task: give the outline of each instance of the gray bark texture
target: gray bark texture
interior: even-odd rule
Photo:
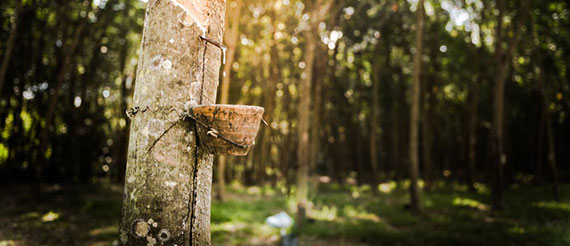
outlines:
[[[141,109],[132,119],[130,132],[120,235],[120,245],[210,245],[210,211],[213,155],[198,146],[198,141],[194,122],[181,119],[178,113],[188,106],[192,105],[215,103],[222,53],[220,49],[199,37],[204,34],[210,39],[221,42],[223,34],[225,5],[225,0],[202,1],[198,0],[150,0],[147,6],[133,104]],[[189,10],[189,5],[196,8]],[[202,21],[201,25],[195,20]],[[194,12],[194,19],[190,16]]]

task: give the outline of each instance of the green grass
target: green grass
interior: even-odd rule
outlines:
[[[465,186],[453,184],[440,184],[436,190],[428,193],[423,192],[421,196],[423,211],[420,216],[413,216],[405,207],[409,199],[405,185],[397,189],[395,184],[384,184],[375,195],[369,187],[331,185],[321,186],[311,200],[311,208],[308,213],[310,219],[302,229],[292,230],[299,234],[300,245],[477,245],[570,245],[570,186],[562,186],[561,203],[552,201],[549,187],[514,186],[506,194],[506,210],[499,212],[490,211],[490,193],[484,185],[478,185],[478,193],[469,193]],[[31,203],[29,189],[12,187],[1,190],[0,229],[0,245],[111,245],[117,236],[117,224],[120,216],[122,187],[117,186],[85,186],[81,187],[51,187],[41,203]],[[269,187],[248,187],[233,186],[228,191],[228,201],[212,201],[212,238],[214,245],[277,245],[279,231],[265,224],[265,217],[284,211],[294,217],[295,204],[292,199]]]
[[[373,194],[368,187],[341,187],[334,185],[321,188],[319,193],[312,200],[312,208],[308,215],[310,220],[306,227],[298,231],[302,242],[315,239],[333,243],[341,241],[345,244],[362,245],[554,245],[570,245],[570,194],[567,186],[563,188],[562,200],[559,204],[552,201],[548,187],[519,186],[508,191],[506,195],[507,208],[500,212],[491,211],[488,190],[484,185],[479,185],[478,193],[469,193],[464,185],[450,185],[441,187],[435,191],[422,193],[422,214],[414,217],[405,207],[408,201],[407,188],[395,188]],[[213,201],[212,211],[213,225],[213,242],[219,245],[246,244],[272,239],[266,233],[277,233],[266,229],[262,220],[269,215],[284,210],[293,216],[294,212],[290,201],[280,195],[266,196],[251,196],[241,193],[225,203]],[[241,226],[242,229],[225,230],[220,227],[216,227],[216,223],[228,223]]]

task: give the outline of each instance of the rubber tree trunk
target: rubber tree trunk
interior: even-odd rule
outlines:
[[[298,165],[297,186],[296,196],[297,208],[296,221],[298,228],[302,227],[306,217],[306,212],[308,200],[309,176],[311,163],[310,162],[310,123],[312,92],[313,67],[317,42],[318,42],[318,37],[316,33],[317,29],[315,28],[314,21],[317,17],[317,12],[313,9],[311,17],[312,19],[309,25],[309,30],[306,31],[305,36],[304,62],[306,66],[303,72],[304,76],[302,76],[299,88],[298,126],[297,128],[298,132],[297,161]]]
[[[320,60],[316,60],[314,64],[313,73],[321,76],[313,78],[313,98],[311,118],[310,141],[311,139],[310,154],[310,188],[310,197],[313,197],[318,188],[318,174],[316,171],[318,163],[321,142],[320,139],[322,126],[320,127],[322,118],[323,106],[323,92],[324,76],[326,73],[326,68],[328,59],[324,59]],[[315,51],[318,57],[327,57],[327,48],[323,45],[318,45]]]
[[[224,37],[225,43],[227,46],[227,57],[223,69],[223,77],[221,87],[220,104],[229,104],[229,94],[231,73],[231,69],[235,56],[237,42],[239,30],[239,18],[242,4],[240,0],[233,1],[229,2],[229,15],[231,22],[229,20],[225,28],[230,30]],[[225,156],[219,156],[217,163],[217,174],[218,186],[217,198],[222,201],[225,199],[225,189],[226,183],[225,176],[225,172],[227,157]]]
[[[434,137],[436,135],[436,129],[434,126],[434,118],[436,106],[436,96],[433,88],[437,83],[440,68],[437,62],[432,65],[433,73],[430,73],[430,76],[423,76],[427,79],[421,84],[421,104],[420,108],[422,116],[422,120],[421,124],[422,130],[421,129],[422,151],[423,177],[425,185],[424,188],[425,191],[433,191],[433,168],[434,150],[433,146],[434,142]],[[437,60],[438,52],[438,44],[436,44],[429,49],[430,51],[429,55],[432,60]],[[429,30],[433,30],[434,25],[433,24]]]
[[[222,42],[225,5],[225,1],[219,0],[204,1],[192,0],[179,1],[173,0],[155,0],[148,2],[145,20],[133,102],[135,107],[148,110],[135,114],[131,123],[120,235],[120,245],[210,245],[210,210],[213,155],[198,146],[194,121],[180,119],[178,113],[189,106],[200,104],[206,105],[215,103],[221,60],[221,49],[199,37],[203,35],[217,42]]]
[[[118,149],[116,155],[117,179],[117,183],[123,183],[126,169],[127,156],[128,140],[130,130],[130,126],[128,124],[120,130],[119,135],[118,142]],[[121,113],[125,113],[128,108],[128,103],[131,92],[130,88],[127,88],[127,81],[129,76],[126,72],[126,63],[128,58],[128,54],[129,42],[125,39],[125,43],[121,46],[119,54],[120,60],[119,69],[122,73],[122,80],[120,90],[120,105]],[[120,33],[121,37],[126,37],[129,30],[126,25],[120,29]],[[122,11],[125,16],[128,15],[128,12],[131,6],[127,4]]]
[[[265,84],[265,89],[263,101],[264,103],[264,121],[265,119],[270,126],[274,120],[274,114],[276,102],[276,86],[279,81],[281,76],[279,64],[279,52],[277,48],[278,41],[273,34],[274,39],[270,47],[270,63],[268,64],[269,74],[269,78]],[[259,167],[256,172],[257,181],[260,185],[264,185],[268,178],[266,171],[267,167],[272,167],[271,148],[272,143],[271,136],[271,127],[264,127],[261,129],[260,150]],[[275,21],[273,24],[274,28],[274,33],[277,32],[277,23],[275,16],[275,12],[270,12],[271,19]]]
[[[287,189],[287,194],[288,196],[291,192],[292,181],[291,168],[291,140],[293,132],[287,132],[282,141],[281,148],[279,149],[280,163],[281,178],[285,180],[285,185]],[[284,83],[284,87],[283,91],[284,93],[281,105],[281,109],[283,113],[283,118],[289,120],[293,117],[294,113],[294,109],[290,106],[292,101],[290,92],[289,88],[290,84]],[[290,124],[290,120],[288,123]]]
[[[20,4],[20,0],[15,1],[14,14],[12,26],[10,32],[5,48],[3,52],[2,62],[0,66],[0,97],[3,97],[3,89],[5,82],[9,65],[11,60],[11,56],[14,50],[15,43],[18,32],[19,13],[21,10]]]
[[[308,200],[309,177],[311,165],[310,134],[312,90],[313,73],[316,49],[319,41],[318,30],[319,23],[323,20],[331,5],[332,0],[317,0],[307,2],[310,15],[309,30],[305,30],[305,38],[304,61],[306,66],[303,72],[304,76],[301,76],[301,80],[299,88],[298,124],[297,131],[298,135],[297,158],[298,168],[296,197],[297,207],[296,222],[298,227],[301,228],[306,217],[306,212]]]
[[[377,186],[380,182],[379,178],[380,176],[379,169],[379,156],[380,150],[378,142],[380,138],[378,133],[378,129],[381,125],[380,118],[381,111],[380,98],[381,72],[382,66],[382,57],[378,55],[375,62],[374,71],[374,79],[372,82],[372,92],[370,126],[370,141],[369,145],[370,157],[370,163],[372,174],[370,175],[372,180],[371,182],[372,188],[375,193],[379,190]],[[381,45],[380,46],[381,42],[378,42],[377,49],[380,49]]]
[[[36,177],[39,182],[41,182],[43,173],[43,169],[47,164],[48,160],[46,156],[46,153],[50,144],[50,128],[53,122],[55,116],[55,112],[60,92],[64,83],[68,79],[65,77],[69,76],[69,72],[71,68],[71,64],[79,46],[86,24],[84,19],[83,21],[75,31],[73,40],[71,45],[68,49],[68,51],[63,59],[61,67],[56,77],[56,82],[53,94],[50,94],[48,100],[48,105],[44,119],[46,123],[42,126],[40,134],[40,150],[36,171]]]
[[[537,151],[534,182],[538,185],[542,184],[543,180],[542,175],[543,177],[543,159],[544,139],[545,117],[544,106],[542,106],[541,110],[542,110],[538,125],[538,133],[536,145]]]
[[[267,84],[267,96],[264,101],[265,115],[265,119],[270,126],[276,119],[274,113],[276,106],[275,94],[276,92],[277,84],[281,79],[281,69],[279,59],[279,51],[277,47],[278,41],[273,34],[274,39],[270,49],[269,80]],[[272,142],[271,137],[271,127],[263,127],[263,137],[261,158],[261,162],[264,163],[269,162],[270,164],[274,162],[272,161],[271,146]],[[273,21],[275,21],[273,25],[276,27],[277,25],[276,21],[275,12],[271,13]],[[276,32],[277,28],[273,31]],[[270,167],[275,168],[273,165]]]
[[[485,72],[485,69],[482,58],[483,48],[477,48],[474,52],[479,73],[476,75],[476,79],[470,81],[467,99],[468,107],[466,127],[467,127],[467,178],[468,188],[471,193],[476,191],[474,184],[476,175],[477,159],[476,155],[477,153],[476,146],[477,148],[477,134],[478,112],[480,85],[482,84]],[[482,38],[480,33],[478,37]]]
[[[547,143],[548,151],[547,157],[549,168],[551,172],[552,178],[552,185],[553,197],[555,201],[560,202],[560,192],[559,185],[557,168],[556,163],[556,155],[554,133],[552,125],[551,115],[548,109],[550,101],[548,95],[546,86],[545,81],[547,77],[545,73],[548,68],[544,67],[540,75],[539,82],[539,86],[541,94],[542,104],[542,120],[541,120],[544,124],[541,125],[541,127],[546,127]],[[543,146],[538,146],[541,148]]]
[[[468,97],[468,117],[467,122],[468,140],[467,161],[468,167],[467,171],[468,187],[470,192],[475,192],[475,188],[474,184],[475,180],[476,164],[476,157],[477,131],[478,113],[477,115],[479,96],[479,89],[481,74],[478,74],[476,80],[469,82],[471,83],[469,88]]]
[[[560,202],[560,191],[558,177],[558,173],[556,163],[556,157],[555,142],[551,117],[547,112],[546,118],[546,122],[548,142],[548,158],[549,168],[551,172],[552,178],[552,185],[553,197],[555,201]]]
[[[297,225],[301,228],[306,216],[306,208],[308,200],[308,194],[310,159],[310,144],[309,140],[311,99],[311,85],[315,50],[316,46],[316,34],[312,31],[307,31],[305,48],[304,53],[304,61],[306,65],[304,72],[305,76],[301,80],[299,91],[298,124],[298,135],[297,158],[298,167],[296,200],[298,209],[296,219]]]
[[[502,209],[503,205],[503,186],[502,181],[503,171],[503,167],[506,163],[506,156],[503,152],[503,136],[504,84],[504,76],[506,68],[503,68],[502,63],[503,56],[502,41],[502,22],[505,5],[504,0],[499,0],[497,3],[498,12],[497,19],[496,36],[497,40],[495,46],[495,61],[499,66],[495,76],[493,118],[492,139],[493,143],[492,147],[493,159],[493,166],[492,170],[493,174],[492,191],[492,204],[494,209]]]
[[[399,174],[399,169],[402,164],[401,151],[400,145],[401,140],[400,127],[400,118],[399,114],[401,113],[400,107],[401,107],[399,96],[400,92],[400,85],[401,81],[393,81],[395,82],[390,84],[391,104],[389,110],[386,111],[390,112],[389,118],[391,119],[390,124],[390,136],[389,140],[391,144],[391,162],[392,175],[390,175],[389,168],[386,168],[387,176],[388,179],[393,178],[398,184],[400,179]],[[385,57],[386,71],[392,72],[393,70],[391,66],[391,59],[389,55],[386,55]],[[385,50],[390,50],[389,42],[384,42]]]
[[[495,64],[497,67],[495,77],[493,117],[492,140],[493,165],[492,200],[492,207],[496,210],[501,210],[504,206],[504,201],[503,197],[504,189],[503,185],[504,168],[507,163],[507,156],[504,147],[504,134],[505,88],[505,77],[508,72],[511,56],[514,50],[517,45],[521,30],[522,23],[524,23],[530,5],[530,1],[524,1],[519,12],[520,18],[517,23],[513,26],[513,35],[509,42],[507,50],[503,49],[504,32],[503,27],[503,18],[505,10],[505,0],[497,0],[498,13],[497,17],[495,51]]]
[[[423,94],[422,98],[423,104],[421,107],[422,114],[422,120],[421,124],[422,128],[422,153],[424,177],[425,187],[424,185],[424,190],[431,191],[433,187],[433,171],[432,173],[433,165],[433,129],[434,108],[435,104],[434,99],[435,95],[433,95],[432,90],[435,78],[430,78],[423,83],[422,82]]]
[[[424,11],[424,0],[419,0],[417,11],[416,38],[416,53],[414,57],[414,83],[412,89],[412,98],[410,118],[410,153],[409,173],[410,179],[410,208],[413,213],[418,213],[420,210],[418,182],[419,172],[418,168],[419,164],[419,153],[418,145],[419,139],[420,109],[420,99],[421,77],[421,67],[422,63],[421,59],[422,55],[423,41]]]

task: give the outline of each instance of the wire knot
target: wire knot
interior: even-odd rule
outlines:
[[[127,109],[125,113],[126,113],[127,117],[132,120],[133,117],[140,111],[140,107],[136,106],[135,107]]]

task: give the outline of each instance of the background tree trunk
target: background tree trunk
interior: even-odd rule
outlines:
[[[372,86],[371,118],[370,123],[370,143],[369,147],[370,155],[370,162],[372,174],[371,176],[372,180],[371,184],[373,192],[378,192],[378,187],[380,174],[379,172],[380,168],[378,162],[380,150],[378,143],[380,137],[378,137],[378,128],[381,124],[380,119],[381,110],[380,97],[381,73],[382,58],[379,53],[374,67],[374,78]],[[379,41],[376,47],[381,48],[381,42]]]
[[[410,157],[409,167],[410,183],[410,208],[413,213],[419,213],[420,209],[419,198],[418,180],[419,174],[418,168],[419,164],[419,155],[418,151],[419,133],[418,135],[420,120],[420,99],[421,77],[422,54],[423,42],[424,10],[423,5],[425,0],[420,0],[417,9],[416,40],[416,53],[414,56],[414,83],[412,89],[412,95],[410,119]]]
[[[268,67],[269,71],[269,78],[265,84],[267,89],[264,92],[263,105],[265,110],[264,113],[264,119],[269,125],[269,126],[261,128],[261,133],[260,144],[261,144],[258,174],[258,182],[263,186],[267,179],[266,169],[272,167],[271,163],[273,162],[271,157],[272,135],[272,130],[271,125],[274,120],[274,114],[276,102],[276,86],[279,81],[281,76],[279,62],[279,52],[277,48],[278,41],[275,37],[275,33],[277,32],[277,22],[272,23],[274,29],[273,34],[273,39],[269,49],[270,58],[270,62]],[[271,12],[272,19],[275,20],[275,13]]]
[[[270,48],[270,55],[269,78],[270,82],[268,83],[270,87],[267,93],[271,95],[271,99],[270,99],[265,102],[265,106],[270,109],[266,112],[266,119],[269,125],[270,126],[263,127],[264,134],[267,134],[266,138],[268,141],[263,143],[267,145],[264,150],[262,161],[266,161],[268,158],[271,163],[273,163],[272,153],[271,146],[272,142],[270,138],[272,129],[271,124],[276,121],[276,114],[274,113],[277,105],[275,97],[277,83],[280,83],[282,75],[281,72],[281,67],[279,57],[278,40],[276,39],[274,33],[273,38],[273,42]],[[276,170],[280,168],[272,164],[272,169]],[[276,34],[277,24],[273,23],[275,29],[274,32]],[[274,18],[276,18],[275,12],[273,14]],[[275,177],[275,182],[277,181],[277,177]]]
[[[297,185],[297,191],[296,198],[298,211],[297,212],[296,221],[299,228],[301,228],[306,216],[305,212],[306,212],[310,166],[310,142],[309,142],[311,99],[311,84],[315,50],[318,38],[314,32],[312,24],[311,26],[311,30],[306,31],[306,41],[304,53],[304,61],[306,66],[303,72],[305,76],[301,78],[301,82],[299,88],[298,127],[298,136],[297,159],[298,166]]]
[[[502,33],[502,24],[504,8],[504,0],[498,0],[497,6],[499,10],[497,17],[495,56],[495,63],[498,64],[498,69],[495,75],[494,97],[492,138],[493,165],[492,200],[493,209],[499,209],[499,210],[503,208],[503,167],[506,163],[506,155],[504,152],[503,144],[504,110],[504,76],[506,68],[503,64]]]
[[[322,129],[321,124],[323,108],[323,91],[324,75],[319,77],[315,77],[313,81],[314,85],[314,101],[312,105],[310,137],[311,141],[310,152],[310,167],[311,171],[310,178],[310,188],[312,192],[311,197],[313,196],[318,186],[318,180],[317,165],[318,165],[321,141],[321,131]],[[314,74],[326,74],[326,60],[317,60],[314,65]],[[317,45],[315,53],[320,57],[326,57],[328,54],[325,46],[321,45]]]
[[[503,40],[505,40],[503,32],[503,17],[505,10],[505,0],[497,0],[497,7],[498,11],[496,29],[495,56],[495,63],[497,70],[495,75],[494,100],[493,117],[492,140],[493,166],[492,205],[494,209],[501,210],[504,206],[503,196],[504,190],[503,184],[504,174],[504,167],[507,163],[507,158],[504,147],[504,129],[505,87],[505,79],[510,63],[511,57],[518,42],[522,25],[528,13],[528,9],[530,5],[530,1],[523,1],[521,9],[519,13],[519,20],[513,27],[514,34],[509,41],[507,50],[503,50]]]
[[[45,123],[41,129],[40,136],[40,150],[38,160],[36,173],[37,177],[36,178],[41,181],[43,173],[43,168],[47,165],[48,159],[46,155],[50,143],[50,128],[52,124],[60,91],[69,74],[73,57],[74,57],[83,36],[83,32],[86,20],[83,20],[75,32],[71,46],[63,59],[61,67],[56,78],[56,83],[53,94],[50,95],[48,99],[48,105],[46,113],[44,117]]]
[[[331,5],[332,0],[318,0],[307,2],[307,6],[310,11],[309,29],[305,31],[305,45],[304,56],[305,68],[303,72],[305,76],[301,76],[301,80],[299,88],[298,127],[297,161],[299,166],[297,178],[297,192],[296,196],[297,208],[296,220],[298,228],[301,228],[306,217],[306,209],[308,197],[309,179],[311,165],[311,146],[309,141],[310,135],[312,88],[313,73],[316,48],[319,41],[318,30],[319,23],[323,20]],[[323,7],[323,1],[327,4]]]
[[[225,43],[227,47],[227,53],[226,62],[223,68],[223,76],[221,85],[220,104],[229,104],[229,95],[231,72],[231,68],[234,61],[239,30],[239,18],[242,4],[240,0],[228,2],[229,8],[229,15],[231,22],[226,23],[226,28],[230,30],[224,37]],[[223,201],[225,198],[225,185],[226,187],[225,176],[226,163],[227,157],[222,155],[218,156],[217,169],[217,176],[218,186],[217,198]]]
[[[120,29],[120,36],[123,38],[124,42],[120,49],[120,59],[119,70],[122,74],[122,78],[120,90],[121,101],[120,102],[120,114],[124,114],[128,108],[129,99],[132,94],[132,90],[127,87],[128,80],[131,79],[131,83],[134,82],[134,76],[127,74],[126,66],[128,55],[129,42],[127,38],[128,30],[126,26]],[[119,145],[116,155],[115,162],[117,166],[117,182],[122,183],[124,182],[126,167],[128,146],[128,142],[130,129],[130,125],[126,123],[126,126],[121,129],[119,138],[118,147]],[[128,12],[131,7],[128,3],[122,11],[125,16],[128,15]]]
[[[0,66],[0,97],[4,98],[3,95],[3,90],[7,74],[8,68],[10,64],[11,58],[13,52],[16,39],[18,32],[19,13],[21,10],[20,0],[16,0],[14,8],[14,21],[10,30],[10,32],[5,48],[3,52],[2,62]]]
[[[479,69],[479,73],[476,78],[470,82],[467,100],[468,105],[467,120],[467,178],[468,188],[470,192],[475,192],[475,185],[474,187],[476,168],[476,163],[477,159],[476,156],[477,136],[478,114],[479,95],[480,85],[482,81],[484,70],[481,59],[479,53],[483,50],[477,49],[475,56],[477,56],[477,61]]]
[[[547,72],[548,67],[544,66],[539,76],[539,86],[541,95],[542,103],[542,121],[541,127],[546,127],[546,131],[548,152],[547,157],[549,168],[551,172],[552,178],[552,185],[553,197],[555,201],[560,202],[560,192],[556,162],[556,156],[555,143],[551,117],[551,115],[548,109],[550,101],[548,95],[546,86],[545,81],[547,78]],[[543,146],[538,146],[541,148]],[[542,155],[541,158],[542,161]]]
[[[422,111],[422,120],[421,124],[422,128],[422,153],[423,161],[424,180],[425,184],[424,189],[428,191],[432,190],[433,186],[433,179],[432,175],[433,163],[433,125],[434,103],[434,99],[435,95],[432,94],[432,90],[435,80],[431,78],[422,83],[423,91],[423,104],[421,105]]]
[[[221,60],[221,49],[199,38],[204,35],[213,40],[222,42],[225,5],[221,0],[203,2],[190,0],[180,1],[153,0],[148,2],[142,41],[142,50],[137,71],[137,80],[134,97],[134,106],[149,110],[135,114],[131,125],[122,218],[120,229],[120,240],[122,245],[142,245],[160,242],[170,245],[210,245],[210,209],[213,155],[198,146],[195,125],[192,121],[182,121],[174,109],[181,111],[186,105],[207,104],[215,103]],[[200,18],[200,13],[207,17]],[[193,19],[189,14],[195,14]]]

